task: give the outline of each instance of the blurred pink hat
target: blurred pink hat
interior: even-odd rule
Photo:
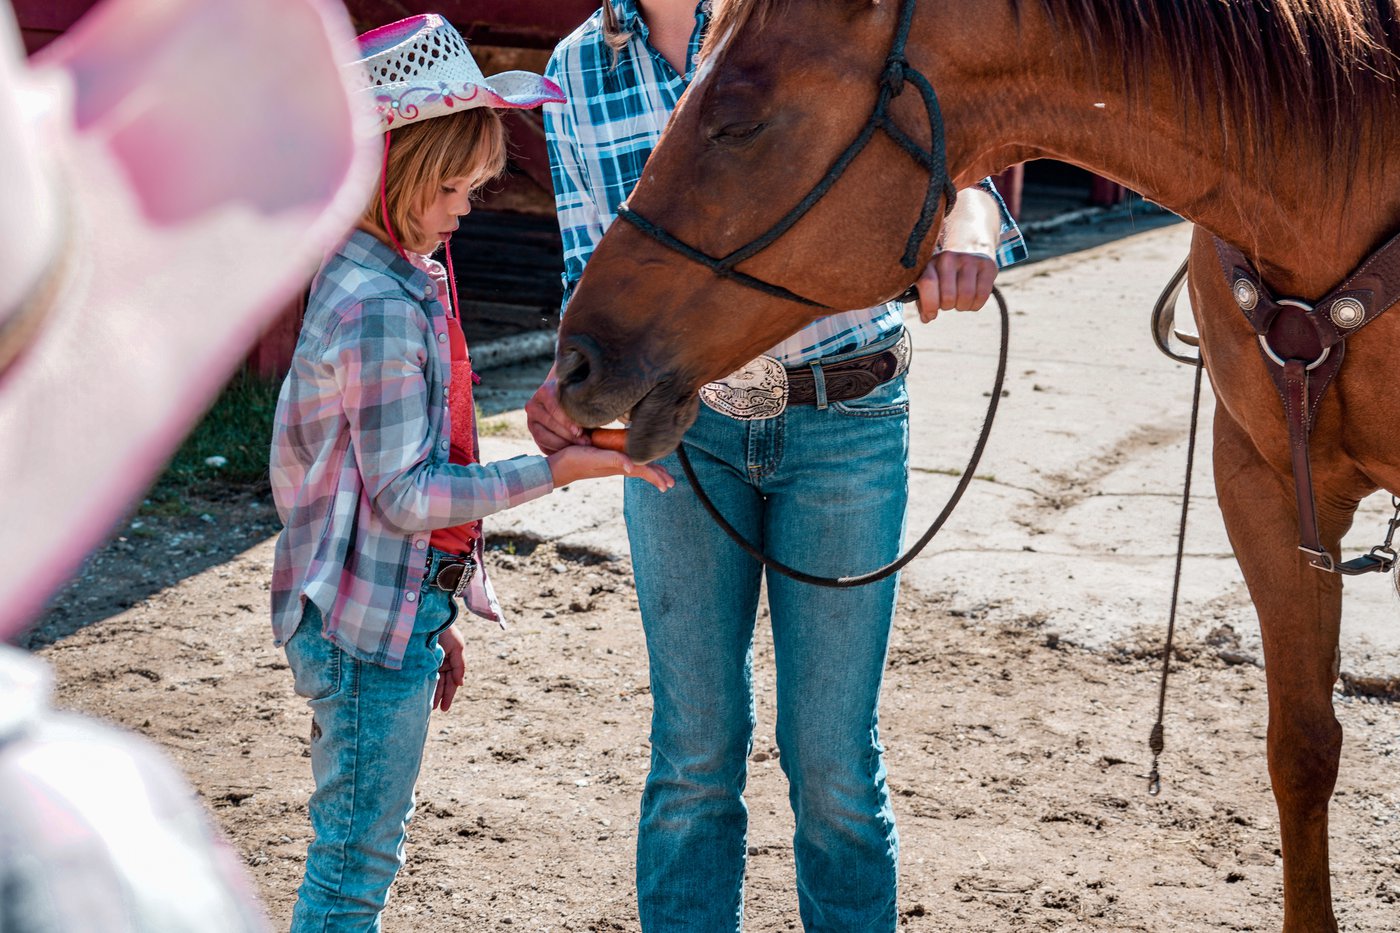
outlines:
[[[486,77],[468,49],[466,41],[450,23],[438,14],[422,14],[397,21],[359,36],[361,58],[356,64],[363,72],[361,94],[370,100],[380,120],[379,131],[478,107],[525,109],[566,99],[558,86],[548,79],[528,71],[509,71]]]
[[[354,142],[374,117],[356,112],[339,63],[355,58],[353,32],[339,3],[321,0],[107,0],[27,65],[8,5],[0,1],[0,440],[0,637],[23,626],[139,496],[289,294],[309,278],[320,256],[340,238],[364,208],[375,180],[377,146]]]

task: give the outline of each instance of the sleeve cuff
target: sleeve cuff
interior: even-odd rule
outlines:
[[[552,473],[547,458],[539,455],[526,455],[504,461],[512,467],[513,475],[509,482],[508,507],[514,507],[541,497],[554,489]]]
[[[562,277],[562,292],[560,304],[560,316],[561,320],[566,312],[573,293],[577,285],[577,281],[569,278],[567,274]]]

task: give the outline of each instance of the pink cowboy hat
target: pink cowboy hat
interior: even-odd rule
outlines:
[[[458,31],[439,14],[424,14],[402,19],[359,36],[361,58],[355,65],[363,69],[362,92],[380,118],[379,132],[411,123],[478,107],[525,109],[565,99],[561,89],[549,79],[527,71],[508,71],[485,77]]]
[[[289,294],[310,277],[320,257],[351,226],[369,198],[376,172],[375,146],[355,143],[374,117],[354,106],[340,63],[355,58],[353,32],[339,3],[317,0],[107,0],[26,65],[8,4],[0,2],[0,310],[0,621],[0,638],[25,625],[139,496]]]

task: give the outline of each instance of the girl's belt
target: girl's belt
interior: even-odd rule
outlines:
[[[439,589],[449,592],[455,597],[461,597],[470,583],[476,569],[476,562],[470,557],[463,557],[459,559],[441,562],[436,572],[432,575],[431,583]]]

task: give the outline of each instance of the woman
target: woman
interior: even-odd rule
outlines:
[[[638,905],[644,931],[731,931],[741,927],[747,815],[742,795],[754,723],[750,660],[762,570],[709,519],[686,482],[664,497],[635,482],[626,483],[625,513],[648,651],[653,701],[652,762],[642,802],[637,855]],[[732,523],[777,559],[816,574],[847,574],[893,559],[900,545],[907,499],[908,439],[902,309],[893,303],[822,318],[767,353],[787,368],[790,380],[823,387],[832,367],[867,368],[899,360],[895,375],[857,399],[824,392],[765,420],[740,420],[705,406],[684,439],[701,484]],[[777,673],[777,739],[796,821],[794,851],[801,916],[808,931],[895,930],[897,843],[877,728],[877,706],[896,593],[895,579],[856,589],[826,591],[771,575],[768,581]],[[545,110],[565,259],[565,305],[597,242],[634,185],[693,71],[710,11],[693,0],[605,0],[603,7],[557,47],[546,72],[568,99]],[[946,223],[944,247],[919,279],[923,321],[945,309],[975,310],[988,298],[998,262],[1021,258],[1024,248],[993,187],[963,191]],[[532,434],[545,453],[577,441],[581,430],[560,411],[553,373],[527,407]]]

